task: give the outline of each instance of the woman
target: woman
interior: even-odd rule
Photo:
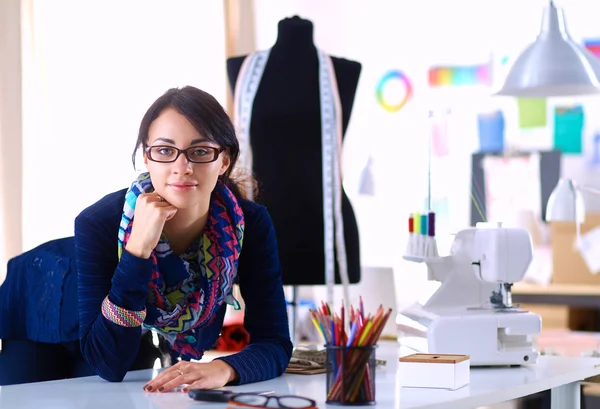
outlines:
[[[78,279],[78,309],[69,313],[78,315],[79,347],[84,361],[99,375],[108,381],[121,381],[128,370],[139,367],[139,351],[145,330],[156,331],[167,341],[173,356],[183,359],[166,369],[143,388],[150,392],[165,392],[181,385],[189,385],[184,388],[217,388],[227,384],[256,382],[279,376],[287,367],[292,351],[274,229],[269,214],[264,207],[243,199],[231,175],[239,154],[239,146],[233,126],[225,111],[211,95],[192,87],[170,90],[156,100],[142,119],[136,149],[142,149],[147,172],[140,175],[129,188],[108,195],[82,212],[75,220],[74,252]],[[232,295],[232,285],[237,278],[246,307],[244,325],[250,336],[250,344],[241,352],[206,363],[189,362],[198,358],[217,341],[227,304],[239,308],[238,302]],[[5,353],[0,356],[0,367],[9,354],[11,339],[5,341]],[[77,295],[64,293],[63,299]]]

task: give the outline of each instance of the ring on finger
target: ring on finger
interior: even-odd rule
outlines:
[[[160,202],[163,202],[164,200],[164,198],[162,196],[158,195],[157,197]]]
[[[182,372],[184,371],[182,371],[179,369],[177,369],[177,373],[178,372],[180,376],[185,374]]]

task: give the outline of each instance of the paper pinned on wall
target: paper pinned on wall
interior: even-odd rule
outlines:
[[[582,257],[588,268],[593,275],[600,273],[600,228],[597,227],[581,235],[580,243],[577,243]]]
[[[545,127],[547,124],[547,106],[546,99],[534,98],[518,98],[519,126],[521,129],[526,128]]]
[[[554,148],[566,154],[581,154],[583,146],[582,136],[584,121],[584,113],[581,105],[577,105],[572,107],[556,107],[554,118]]]
[[[486,216],[488,221],[502,222],[508,227],[525,227],[524,214],[533,214],[532,218],[536,220],[540,218],[541,199],[540,166],[540,155],[536,153],[506,158],[490,156],[484,158],[482,163],[485,177]]]
[[[433,157],[446,157],[450,152],[448,137],[448,122],[449,116],[447,112],[430,112],[430,122],[429,120],[431,136],[431,152]]]
[[[504,152],[504,139],[505,121],[502,111],[497,111],[490,113],[484,113],[478,114],[477,118],[479,142],[479,152]]]

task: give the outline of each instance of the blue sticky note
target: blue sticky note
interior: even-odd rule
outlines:
[[[581,154],[583,146],[582,139],[582,134],[584,122],[584,114],[582,105],[577,105],[572,107],[556,107],[554,118],[554,149],[555,149],[567,154]]]
[[[485,153],[493,153],[502,152],[504,149],[504,143],[505,121],[502,111],[497,111],[492,113],[479,114],[477,117],[480,152]]]

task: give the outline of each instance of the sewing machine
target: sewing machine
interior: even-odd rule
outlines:
[[[415,305],[400,312],[397,319],[400,343],[415,336],[425,338],[427,350],[418,352],[438,353],[467,354],[471,356],[471,366],[532,364],[536,362],[539,354],[532,343],[532,337],[541,331],[541,316],[521,309],[511,301],[511,285],[523,279],[532,260],[533,254],[530,234],[524,229],[502,227],[498,225],[487,226],[479,224],[474,228],[468,228],[458,232],[451,247],[450,256],[427,258],[404,256],[408,260],[427,263],[428,279],[441,282],[440,286],[424,305]]]

